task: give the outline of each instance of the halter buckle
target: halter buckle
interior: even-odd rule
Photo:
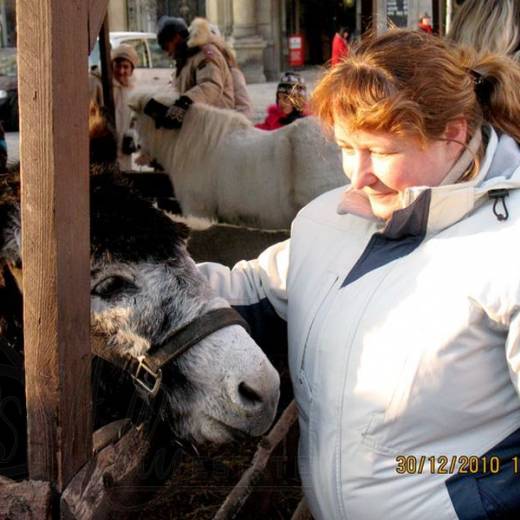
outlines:
[[[161,368],[155,371],[146,363],[145,356],[143,355],[137,357],[138,364],[136,365],[135,373],[131,375],[135,385],[137,385],[147,393],[152,398],[156,397],[162,381],[162,373]],[[154,378],[153,385],[149,385],[149,378]]]

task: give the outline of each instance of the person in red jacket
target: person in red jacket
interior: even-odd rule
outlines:
[[[349,52],[348,40],[349,34],[349,28],[342,26],[334,36],[332,43],[332,50],[331,63],[333,67],[340,62],[340,61],[348,56]]]
[[[263,123],[259,123],[254,127],[264,130],[274,130],[282,127],[298,119],[307,115],[305,107],[306,103],[306,86],[303,78],[297,72],[284,72],[277,87],[276,98],[276,104],[270,105],[267,110],[267,115]]]
[[[418,29],[429,34],[433,34],[432,20],[430,16],[426,13],[424,13],[422,17],[419,20],[418,25]]]

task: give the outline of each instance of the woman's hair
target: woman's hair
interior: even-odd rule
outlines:
[[[520,2],[516,0],[466,0],[457,13],[452,22],[447,38],[458,43],[472,47],[478,51],[488,51],[508,55],[520,61]]]
[[[311,104],[314,113],[331,128],[337,120],[349,130],[381,131],[416,137],[423,143],[441,138],[448,124],[462,115],[469,124],[468,141],[484,120],[520,141],[520,67],[510,58],[489,53],[478,55],[474,50],[460,48],[431,35],[417,31],[393,29],[380,36],[366,38],[349,56],[345,61],[328,71],[313,92]]]

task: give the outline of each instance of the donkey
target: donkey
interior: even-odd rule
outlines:
[[[172,335],[197,318],[229,307],[227,302],[213,296],[209,287],[186,250],[187,227],[173,221],[134,192],[131,188],[112,176],[100,175],[91,178],[91,332],[104,347],[95,353],[121,367],[121,360],[130,360],[130,366],[141,368],[143,357],[149,356],[154,363],[153,353],[162,346],[171,344]],[[189,350],[180,347],[179,355],[162,366],[159,371],[156,367],[140,376],[133,372],[131,379],[142,394],[151,400],[159,388],[162,398],[157,412],[170,426],[172,436],[195,444],[227,442],[244,435],[257,436],[265,432],[274,419],[279,397],[279,376],[265,355],[237,319],[225,317],[224,328],[212,327],[204,337],[195,337]],[[12,360],[12,352],[21,351],[21,295],[17,292],[14,273],[21,267],[19,185],[9,176],[0,176],[0,283],[0,333],[0,352]],[[0,403],[0,423],[15,424],[20,418],[20,409],[3,410]],[[4,458],[15,449],[0,438],[0,472]],[[115,378],[96,382],[107,389],[116,384]],[[4,460],[3,468],[9,467],[9,461]],[[0,381],[6,374],[0,370]]]

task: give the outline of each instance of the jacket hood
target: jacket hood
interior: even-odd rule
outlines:
[[[195,18],[190,25],[189,30],[189,37],[187,41],[188,47],[200,47],[209,43],[216,44],[222,39],[211,31],[211,27],[209,23],[206,19],[202,18]]]

